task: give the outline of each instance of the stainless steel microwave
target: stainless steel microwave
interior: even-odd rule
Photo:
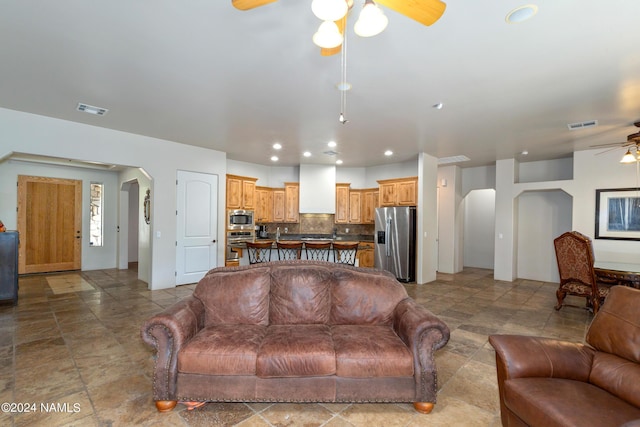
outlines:
[[[254,219],[254,211],[250,210],[229,210],[227,216],[227,230],[254,230],[255,226]]]

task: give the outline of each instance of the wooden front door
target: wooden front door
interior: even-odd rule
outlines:
[[[82,181],[77,180],[27,176],[19,175],[18,180],[18,230],[20,234],[19,261],[19,274],[74,270],[81,268],[82,193]]]

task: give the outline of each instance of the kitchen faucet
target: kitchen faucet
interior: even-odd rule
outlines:
[[[279,241],[280,237],[280,227],[277,227],[276,234],[276,241]]]
[[[337,227],[335,227],[334,226],[333,231],[332,239],[336,239],[337,237]]]

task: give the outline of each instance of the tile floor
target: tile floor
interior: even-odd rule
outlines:
[[[487,340],[488,334],[499,333],[535,334],[581,342],[592,316],[581,308],[565,307],[557,313],[554,309],[556,284],[526,280],[510,282],[494,281],[491,270],[469,269],[454,275],[439,274],[437,281],[426,285],[405,285],[410,295],[445,321],[452,331],[449,344],[438,352],[439,389],[438,402],[430,415],[417,414],[410,404],[210,404],[198,410],[188,411],[180,404],[169,414],[157,414],[151,396],[152,351],[140,339],[139,330],[143,320],[191,293],[194,284],[167,290],[149,291],[146,284],[137,280],[135,270],[103,270],[69,274],[25,276],[20,279],[19,303],[16,307],[0,305],[0,402],[14,403],[13,410],[23,408],[23,413],[0,412],[0,426],[124,426],[137,425],[160,426],[316,426],[338,427],[355,426],[500,426],[499,409],[493,352]],[[32,412],[24,412],[25,403]]]

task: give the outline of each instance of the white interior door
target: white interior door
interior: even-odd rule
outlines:
[[[208,270],[217,266],[217,200],[218,176],[209,174],[183,171],[177,171],[177,202],[176,285],[198,282]]]

